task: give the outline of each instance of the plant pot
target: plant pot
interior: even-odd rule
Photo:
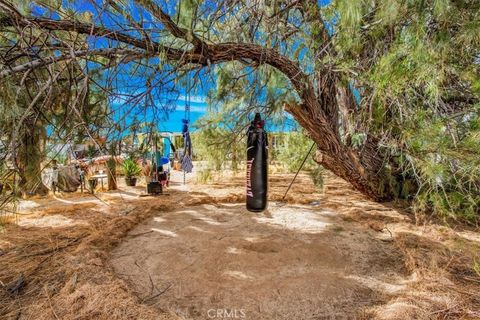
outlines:
[[[126,185],[129,186],[136,186],[136,184],[137,178],[133,177],[125,177]]]

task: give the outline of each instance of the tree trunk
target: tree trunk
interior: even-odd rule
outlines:
[[[44,126],[40,123],[32,116],[32,117],[26,120],[20,139],[20,144],[17,150],[13,151],[16,153],[16,162],[19,173],[19,190],[23,196],[40,195],[44,195],[48,193],[48,189],[43,183],[41,177],[41,165],[45,157],[45,142],[46,132]]]
[[[311,103],[293,107],[286,106],[287,111],[292,114],[317,145],[317,151],[314,157],[315,161],[338,176],[351,183],[354,188],[376,201],[389,201],[405,193],[404,186],[409,185],[415,189],[415,184],[404,177],[396,164],[382,151],[379,139],[368,134],[363,144],[357,148],[348,144],[348,142],[343,142],[338,131],[339,123],[332,123],[326,126],[321,123],[325,120],[318,118],[318,110],[322,101],[317,100]],[[333,94],[329,99],[323,100],[334,105],[338,104],[334,95],[335,90],[327,90]]]
[[[108,190],[117,190],[117,186],[116,167],[116,163],[115,158],[116,157],[112,156],[106,161],[107,167],[108,186]]]

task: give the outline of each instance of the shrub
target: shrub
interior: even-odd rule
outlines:
[[[128,178],[136,177],[137,176],[141,173],[141,169],[139,165],[132,159],[126,159],[123,163],[122,165],[124,174]]]

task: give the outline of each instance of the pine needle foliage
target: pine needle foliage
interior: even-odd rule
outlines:
[[[346,78],[359,92],[361,99],[355,122],[360,124],[351,135],[367,132],[382,136],[384,148],[400,165],[406,175],[415,177],[419,187],[417,192],[405,195],[414,199],[416,209],[426,212],[432,211],[445,217],[473,221],[478,219],[480,200],[480,134],[479,127],[480,89],[480,2],[439,0],[423,1],[393,1],[337,0],[323,13],[335,24],[335,48],[338,53],[336,64],[341,66]]]

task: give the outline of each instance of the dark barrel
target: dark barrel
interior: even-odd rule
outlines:
[[[247,161],[246,194],[246,209],[252,212],[260,212],[266,209],[267,205],[268,173],[267,161],[268,153],[268,141],[267,134],[264,129],[265,121],[261,119],[261,117],[258,112],[248,129],[247,134]]]

